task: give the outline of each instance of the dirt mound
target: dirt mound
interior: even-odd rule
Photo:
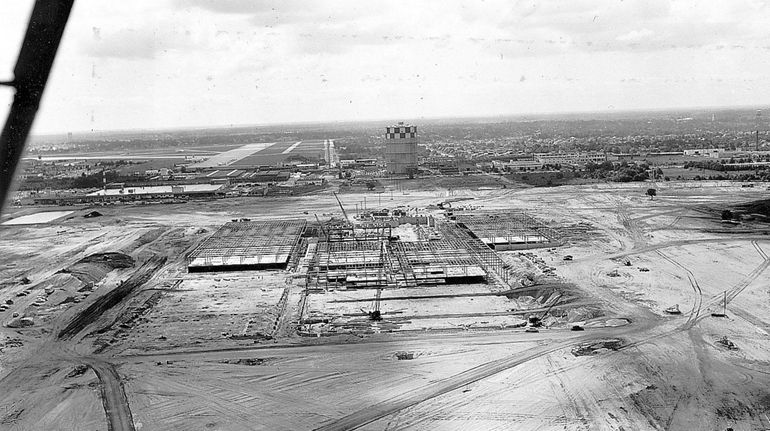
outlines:
[[[741,212],[755,214],[761,214],[766,216],[770,216],[770,200],[764,199],[765,200],[760,200],[748,202],[740,205],[736,205],[735,209]]]
[[[571,353],[575,356],[587,356],[596,355],[610,350],[615,351],[619,349],[622,345],[622,340],[618,339],[607,339],[603,340],[599,340],[581,344],[574,347]]]
[[[135,289],[148,281],[166,262],[166,257],[155,256],[147,261],[124,282],[96,300],[78,314],[57,336],[61,339],[68,339],[75,335],[88,325],[95,321],[106,311],[120,302]]]
[[[251,366],[268,365],[275,361],[278,358],[243,358],[241,359],[228,359],[220,361],[221,363],[230,364]]]
[[[99,263],[111,266],[113,269],[118,268],[124,268],[133,267],[134,261],[132,257],[121,253],[113,252],[106,253],[100,253],[91,255],[79,261],[78,264],[83,263]]]
[[[404,351],[399,351],[394,354],[394,355],[396,359],[401,360],[410,360],[414,359],[419,356],[419,353],[408,351],[410,352]]]
[[[134,266],[134,260],[131,256],[121,253],[110,252],[95,254],[85,257],[73,265],[59,272],[69,273],[87,285],[101,281],[111,270],[122,268],[130,268]]]

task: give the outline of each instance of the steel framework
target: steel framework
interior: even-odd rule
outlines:
[[[454,217],[457,223],[470,231],[490,247],[519,245],[525,248],[549,246],[559,243],[559,235],[552,229],[523,211],[507,211],[503,212],[477,212],[470,214],[459,214]]]
[[[334,229],[329,229],[326,238],[315,246],[313,257],[309,260],[306,278],[308,290],[324,290],[342,288],[414,287],[424,285],[458,282],[487,281],[487,275],[491,272],[507,283],[508,275],[500,258],[482,242],[460,229],[453,222],[438,226],[443,240],[401,241],[393,240],[390,229],[386,226],[371,227],[369,233],[364,229],[356,228],[355,234],[334,234]]]
[[[219,267],[238,266],[279,266],[287,264],[291,256],[297,247],[302,233],[306,225],[306,220],[287,220],[283,221],[272,221],[250,222],[234,221],[224,225],[192,251],[187,257],[188,269],[195,268],[206,268],[215,269]]]

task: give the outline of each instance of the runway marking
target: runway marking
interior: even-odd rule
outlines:
[[[302,141],[299,141],[295,143],[282,152],[282,154],[286,154],[290,152],[296,148]]]
[[[211,156],[207,160],[191,165],[190,167],[195,169],[200,168],[218,168],[224,166],[228,166],[253,154],[275,145],[275,142],[269,143],[258,143],[246,144],[236,148]]]

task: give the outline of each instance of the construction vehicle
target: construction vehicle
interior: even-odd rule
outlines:
[[[727,336],[723,336],[722,338],[717,341],[717,343],[725,347],[730,350],[736,350],[739,348],[730,340],[729,340]]]
[[[534,315],[530,315],[528,319],[530,327],[538,327],[542,326],[542,321],[545,317],[556,304],[562,295],[560,293],[548,308],[539,316]]]
[[[664,312],[669,314],[673,314],[676,315],[681,314],[678,303],[674,305],[665,309]]]
[[[716,317],[727,317],[726,312],[726,302],[727,304],[726,297],[726,290],[724,293],[723,306],[723,310],[720,314],[720,312],[713,312],[712,311],[711,316]]]
[[[382,288],[377,288],[377,292],[375,297],[373,310],[372,310],[367,313],[370,320],[374,321],[378,321],[382,320],[381,312],[380,307]]]

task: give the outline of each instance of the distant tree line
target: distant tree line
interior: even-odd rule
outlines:
[[[732,159],[728,162],[724,160],[689,161],[684,164],[684,168],[704,169],[718,171],[735,171],[746,170],[746,167],[734,166],[726,163],[752,163],[751,159],[745,158],[747,159]],[[763,170],[767,168],[764,166],[757,166],[750,169]]]
[[[37,178],[33,177],[24,179],[19,186],[19,190],[31,190],[40,191],[47,188],[59,190],[68,189],[78,189],[101,188],[103,185],[103,179],[102,172],[89,174],[83,173],[79,176],[72,178]],[[145,181],[143,178],[139,177],[121,175],[117,172],[113,171],[105,171],[104,176],[107,183],[117,182],[122,183],[140,182]]]
[[[618,163],[614,163],[610,161],[605,161],[599,164],[590,162],[586,165],[582,176],[586,178],[602,179],[615,182],[621,182],[644,181],[649,179],[649,166],[646,164],[629,164],[625,161]]]

